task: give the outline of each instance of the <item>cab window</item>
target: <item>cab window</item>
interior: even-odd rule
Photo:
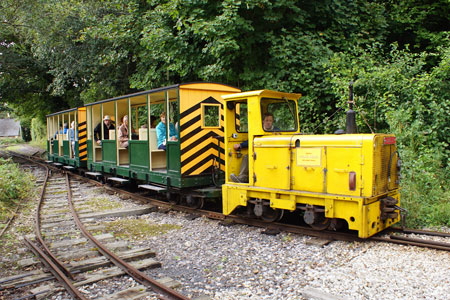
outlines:
[[[248,132],[248,110],[247,103],[237,103],[236,106],[236,114],[235,118],[236,122],[236,128],[237,132],[245,133]]]
[[[290,100],[263,98],[261,101],[262,122],[262,126],[264,131],[297,131],[297,112],[295,101]]]

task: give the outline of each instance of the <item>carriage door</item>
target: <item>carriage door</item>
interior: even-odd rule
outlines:
[[[179,176],[181,173],[181,159],[179,135],[179,96],[178,89],[172,89],[167,91],[166,92],[166,125],[167,133],[166,131],[167,142],[166,146],[167,160],[167,171],[169,175],[175,175]],[[176,141],[170,141],[170,133],[174,133],[172,132],[175,131],[177,139]]]

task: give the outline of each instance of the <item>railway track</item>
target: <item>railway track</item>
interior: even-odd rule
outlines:
[[[409,229],[410,228],[390,228],[368,239],[361,239],[351,233],[346,233],[331,231],[320,231],[304,226],[290,225],[282,223],[268,223],[260,220],[232,215],[226,216],[220,213],[196,209],[163,201],[131,192],[121,189],[105,185],[95,180],[86,178],[74,173],[74,177],[82,178],[92,183],[106,188],[114,192],[137,200],[143,203],[150,203],[154,205],[167,208],[178,211],[205,216],[212,219],[222,220],[230,223],[243,224],[269,229],[275,231],[281,231],[312,236],[319,238],[331,240],[337,240],[353,242],[357,242],[376,241],[408,246],[414,246],[445,251],[450,251],[450,237],[450,233],[437,232],[433,231]],[[449,241],[436,241],[429,238],[434,237],[448,238]],[[414,235],[414,237],[409,237],[406,235]]]
[[[57,253],[47,245],[44,240],[43,236],[56,238],[51,242],[54,247],[58,242],[57,236],[66,235],[69,230],[71,235],[75,235],[73,229],[69,229],[62,225],[58,233],[48,231],[43,233],[42,218],[46,220],[45,224],[61,224],[69,222],[70,218],[61,218],[60,215],[64,215],[63,209],[69,206],[73,219],[73,223],[78,229],[91,243],[95,244],[96,249],[106,257],[124,273],[129,275],[142,285],[139,289],[144,291],[148,290],[150,292],[140,292],[140,296],[145,297],[150,297],[162,299],[190,299],[170,287],[148,276],[123,258],[117,255],[90,233],[80,219],[74,205],[72,197],[72,190],[69,173],[65,173],[62,177],[60,172],[54,172],[54,168],[49,168],[41,163],[37,163],[46,169],[46,173],[35,217],[34,229],[35,237],[34,243],[30,238],[24,237],[24,242],[54,276],[44,276],[40,281],[47,281],[56,278],[68,293],[75,299],[88,299],[79,289],[82,285],[91,282],[81,274],[80,268],[73,268],[69,269],[67,262],[61,262],[57,257]],[[33,290],[32,294],[16,299],[23,299],[46,295],[59,289],[56,287],[44,287]],[[14,279],[9,284],[9,288],[13,288],[20,287],[20,285],[14,285]],[[0,282],[3,286],[0,290],[5,289],[9,282]],[[58,214],[51,214],[52,209],[54,212],[56,207],[59,212]],[[157,266],[161,265],[153,260],[152,265]],[[20,156],[21,159],[28,159],[27,157]],[[58,218],[58,221],[52,218]],[[66,239],[63,243],[67,243]]]

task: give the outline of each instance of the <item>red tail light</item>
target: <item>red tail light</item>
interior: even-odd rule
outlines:
[[[356,190],[356,172],[353,171],[349,173],[349,190],[353,191]]]

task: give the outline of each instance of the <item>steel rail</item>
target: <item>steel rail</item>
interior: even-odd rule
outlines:
[[[26,244],[30,249],[41,261],[43,263],[65,288],[75,299],[86,300],[88,299],[80,293],[76,287],[70,282],[69,278],[65,276],[63,272],[53,263],[52,259],[45,254],[38,246],[34,244],[28,239],[24,236],[24,240]]]
[[[69,175],[70,174],[66,173],[66,183],[68,191],[68,201],[72,214],[79,229],[81,230],[85,237],[92,241],[97,247],[97,250],[110,259],[114,264],[132,277],[137,281],[143,285],[151,287],[154,291],[167,297],[163,297],[163,299],[184,300],[189,300],[189,298],[166,286],[151,278],[136,268],[129,264],[109,250],[94,237],[84,226],[81,222],[75,209],[72,201],[72,197],[70,187],[70,182]]]
[[[429,248],[439,250],[450,251],[450,248],[445,245],[437,245],[432,243],[428,243],[427,240],[419,239],[415,241],[402,239],[379,237],[378,235],[390,232],[398,232],[407,234],[411,233],[434,236],[446,237],[450,237],[450,233],[436,232],[423,230],[409,229],[401,229],[393,227],[387,229],[379,233],[375,236],[365,239],[358,238],[353,234],[330,231],[318,231],[311,228],[307,227],[277,223],[269,223],[254,219],[243,218],[235,215],[224,215],[220,213],[203,210],[194,209],[186,206],[176,205],[163,201],[147,197],[105,185],[95,180],[84,177],[73,173],[73,176],[81,178],[99,186],[102,186],[106,189],[122,194],[126,195],[134,199],[142,202],[149,203],[179,211],[206,216],[210,218],[224,220],[229,220],[236,223],[283,231],[292,233],[308,235],[331,240],[354,241],[362,242],[369,241],[373,241],[384,242],[403,245],[408,245]]]
[[[390,238],[391,239],[399,240],[416,243],[420,243],[422,244],[439,246],[449,250],[450,252],[450,243],[443,242],[430,240],[426,240],[417,238],[407,237],[403,236],[391,235]]]
[[[51,251],[45,243],[41,234],[41,210],[44,200],[46,190],[46,186],[48,182],[49,176],[49,169],[46,165],[46,174],[41,192],[39,202],[36,211],[34,229],[37,240],[47,254],[52,260],[61,270],[66,276],[73,280],[74,280],[74,276],[56,257]]]
[[[18,212],[20,207],[20,203],[19,203],[16,208],[14,212],[13,213],[13,214],[9,219],[7,223],[0,233],[0,239],[6,231],[9,227],[9,226],[12,222],[16,216]]]
[[[389,230],[393,232],[396,232],[408,234],[416,234],[432,236],[445,237],[450,237],[450,233],[442,232],[431,231],[425,230],[411,229],[405,228],[405,229],[393,227],[389,229]]]

